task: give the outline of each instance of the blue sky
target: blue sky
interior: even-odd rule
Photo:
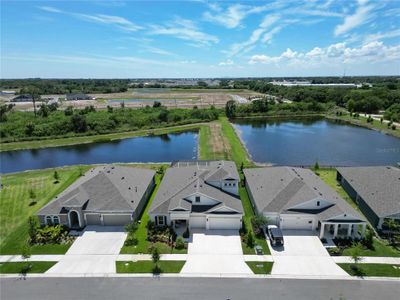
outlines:
[[[120,78],[177,77],[234,77],[289,76],[368,75],[400,75],[400,0],[328,0],[216,1],[5,1],[1,0],[1,78],[24,78],[31,77],[54,78]]]

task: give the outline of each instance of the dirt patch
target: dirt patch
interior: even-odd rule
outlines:
[[[223,136],[221,124],[218,122],[213,122],[209,124],[210,128],[210,141],[212,149],[214,156],[223,156],[226,160],[229,156],[230,150],[230,145],[228,140]]]

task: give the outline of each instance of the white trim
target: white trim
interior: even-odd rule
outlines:
[[[81,217],[78,211],[74,210],[70,210],[68,213],[68,221],[70,229],[71,227],[71,220],[70,216],[71,212],[76,212],[78,216],[78,219],[79,227],[84,227],[82,226]]]
[[[237,212],[235,213],[240,214],[240,212],[232,208],[225,205],[221,205],[223,206],[213,209],[212,209],[206,212],[209,213],[221,210],[221,209],[225,209],[229,210],[233,212]]]
[[[59,225],[61,224],[60,219],[61,218],[57,215],[53,215],[52,219],[53,225]],[[56,224],[55,221],[56,217],[58,219],[58,223]]]

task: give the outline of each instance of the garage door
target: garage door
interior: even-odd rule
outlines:
[[[206,228],[206,217],[204,216],[192,216],[191,218],[190,216],[189,224],[190,228]]]
[[[208,229],[212,230],[213,229],[228,229],[232,230],[236,229],[240,229],[241,225],[240,218],[232,218],[214,217],[209,217],[208,220]]]
[[[281,229],[285,229],[304,230],[312,230],[312,227],[313,219],[301,217],[282,217],[280,224]]]
[[[101,215],[99,214],[87,214],[85,215],[86,219],[86,224],[89,225],[101,225]]]
[[[131,216],[129,215],[103,215],[103,221],[105,226],[123,226],[131,222]]]

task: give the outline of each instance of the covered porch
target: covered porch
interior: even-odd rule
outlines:
[[[319,233],[319,238],[321,239],[326,238],[324,239],[346,238],[359,239],[364,238],[366,229],[366,222],[335,222],[331,221],[329,222],[320,222],[319,227],[320,232]]]

